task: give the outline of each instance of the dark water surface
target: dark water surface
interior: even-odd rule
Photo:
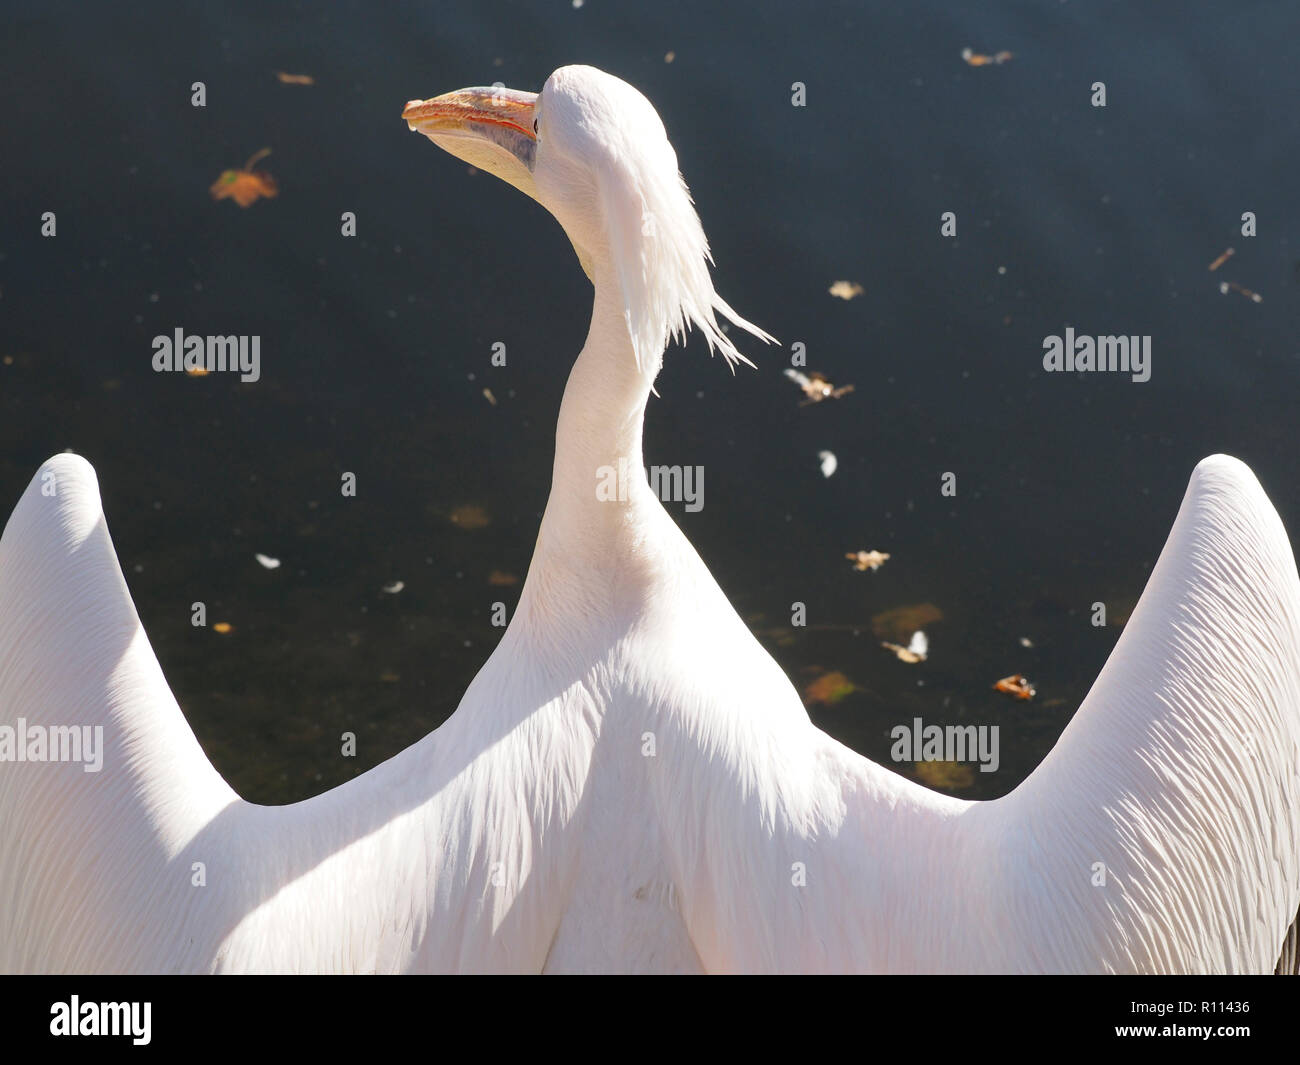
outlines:
[[[1001,726],[1000,771],[949,780],[956,794],[988,798],[1014,788],[1054,743],[1110,651],[1163,543],[1196,460],[1222,450],[1250,462],[1293,533],[1300,529],[1296,450],[1300,261],[1295,3],[736,4],[652,3],[195,4],[68,5],[39,1],[5,5],[0,60],[0,517],[48,455],[70,447],[95,464],[115,544],[149,636],[189,721],[217,767],[247,799],[277,804],[314,794],[380,762],[444,721],[499,638],[490,604],[514,605],[520,587],[490,584],[493,570],[524,577],[549,485],[555,418],[567,371],[585,336],[591,290],[557,224],[535,203],[412,136],[398,116],[406,99],[494,81],[534,91],[561,64],[592,63],[640,87],[662,114],[713,246],[722,296],[782,340],[784,351],[741,341],[760,368],[731,376],[697,339],[669,351],[647,416],[646,461],[705,467],[704,509],[671,509],[737,608],[801,689],[827,671],[842,671],[858,689],[834,705],[809,706],[817,723],[861,752],[888,763],[891,726],[910,721]],[[154,374],[151,339],[180,327],[191,333],[261,335],[262,380]],[[1152,379],[1043,373],[1042,339],[1071,325],[1081,334],[1151,334]],[[928,662],[907,666],[879,648],[872,616],[919,602],[938,606]],[[208,198],[209,183],[265,145],[281,195],[246,209]],[[781,372],[793,342],[851,396],[807,408]],[[989,690],[1000,675],[1026,672],[1040,694],[1023,704]],[[877,573],[854,574],[842,555],[862,547],[893,554]],[[195,600],[235,629],[225,636],[189,624]],[[1006,65],[967,66],[962,47],[1015,54]],[[851,303],[827,295],[837,278],[864,286]],[[1263,303],[1217,291],[1221,279],[1261,292]],[[339,735],[350,729],[361,741],[356,759],[340,758]],[[312,87],[280,84],[275,70],[313,75]],[[942,212],[957,214],[957,240],[939,236]],[[790,627],[793,601],[807,603],[809,627]],[[487,526],[465,529],[466,505],[486,511]],[[341,212],[356,212],[359,236],[340,236]],[[1238,254],[1214,275],[1206,265],[1230,244]],[[829,481],[817,469],[823,448],[840,461]],[[57,238],[40,237],[42,212],[57,213]],[[939,495],[942,472],[958,474],[956,498]],[[1111,625],[1090,625],[1093,602],[1107,603]],[[357,474],[357,498],[341,497],[341,472]],[[1256,212],[1258,237],[1241,236],[1241,212]],[[192,82],[206,82],[207,108],[190,106]],[[495,342],[507,345],[508,368],[488,365]],[[1105,82],[1108,107],[1089,106],[1095,81]],[[807,107],[790,105],[794,81],[807,84]]]

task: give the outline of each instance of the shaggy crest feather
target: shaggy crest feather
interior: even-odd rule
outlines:
[[[715,312],[768,344],[776,339],[738,314],[714,289],[708,267],[713,262],[708,243],[684,178],[679,173],[676,154],[654,109],[639,92],[618,81],[619,108],[639,112],[638,121],[605,126],[604,161],[610,172],[600,174],[600,198],[611,251],[625,305],[625,315],[639,371],[654,376],[660,368],[662,353],[670,338],[682,341],[692,325],[702,332],[711,351],[718,350],[733,371],[737,362],[753,366],[722,330]]]

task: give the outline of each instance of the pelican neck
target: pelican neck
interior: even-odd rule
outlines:
[[[648,504],[657,506],[646,482],[642,451],[643,420],[653,376],[638,369],[625,314],[623,297],[611,269],[595,268],[593,308],[587,339],[570,373],[559,411],[551,491],[541,536],[571,551],[581,547],[602,550],[601,535],[625,531]]]

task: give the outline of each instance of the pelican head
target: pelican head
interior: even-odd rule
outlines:
[[[455,156],[510,183],[542,204],[561,223],[592,283],[618,286],[638,368],[654,377],[669,336],[681,339],[692,324],[702,331],[711,349],[718,348],[729,363],[749,362],[720,330],[714,311],[767,342],[773,338],[738,315],[715,293],[707,267],[712,261],[708,244],[659,115],[641,92],[617,78],[589,66],[567,66],[554,71],[538,94],[497,87],[474,87],[407,104],[402,115],[410,127]]]

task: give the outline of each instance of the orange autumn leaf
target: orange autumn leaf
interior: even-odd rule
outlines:
[[[280,83],[309,86],[314,85],[314,78],[309,75],[292,74],[281,71],[276,71],[275,74]]]
[[[998,680],[993,686],[994,689],[1022,700],[1030,700],[1037,692],[1024,675],[1015,674]]]
[[[274,179],[270,174],[253,170],[255,164],[270,153],[270,148],[264,148],[252,156],[241,170],[230,169],[223,172],[210,188],[210,194],[214,200],[232,198],[242,208],[247,208],[261,198],[274,198],[278,193],[278,188]]]
[[[977,53],[968,47],[963,49],[961,55],[963,60],[970,66],[1000,65],[1011,60],[1014,54],[1009,51],[1000,51],[993,55]]]
[[[216,633],[224,635],[231,633],[233,631],[233,627],[230,623],[224,622],[218,622],[213,624],[213,629]]]

